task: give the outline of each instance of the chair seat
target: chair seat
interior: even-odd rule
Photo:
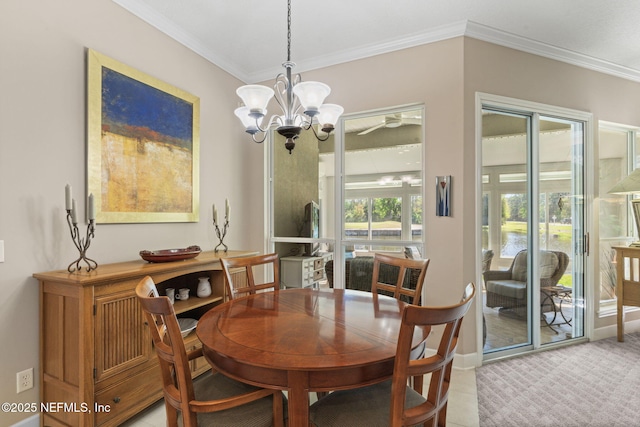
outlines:
[[[203,427],[211,426],[220,427],[272,427],[272,420],[273,396],[266,397],[237,407],[215,412],[197,413],[198,426]],[[259,390],[259,388],[240,382],[218,373],[206,373],[193,382],[196,400],[217,400]],[[283,396],[283,411],[286,417],[287,411],[287,400]]]
[[[313,404],[310,408],[310,422],[325,427],[359,427],[388,427],[390,418],[391,384],[391,379],[382,383],[356,389],[335,391]],[[406,407],[410,408],[425,402],[427,400],[411,388],[407,387],[405,403]]]
[[[527,285],[526,282],[519,281],[515,280],[491,280],[486,282],[486,288],[487,292],[492,292],[504,296],[512,298],[520,299],[524,299],[526,296]]]

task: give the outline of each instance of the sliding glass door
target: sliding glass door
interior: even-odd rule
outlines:
[[[483,311],[486,333],[483,350],[486,358],[498,357],[584,336],[584,263],[585,251],[584,162],[585,120],[568,114],[548,114],[541,108],[519,108],[515,105],[485,102],[482,107],[482,193]]]

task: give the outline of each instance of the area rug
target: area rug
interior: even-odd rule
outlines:
[[[640,334],[625,334],[625,343],[617,342],[616,337],[537,353],[507,360],[490,363],[476,369],[478,404],[480,427],[498,427],[523,426],[544,427],[548,426],[577,427],[627,427],[640,426]]]

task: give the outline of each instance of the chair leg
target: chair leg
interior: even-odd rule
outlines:
[[[167,418],[167,427],[178,427],[178,411],[165,400],[165,406]]]
[[[196,412],[181,411],[182,421],[182,427],[198,427],[197,416]]]

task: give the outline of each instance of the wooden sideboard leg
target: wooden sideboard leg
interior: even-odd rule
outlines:
[[[618,299],[617,318],[617,341],[620,342],[624,342],[624,307],[622,304],[621,299]]]
[[[624,342],[624,316],[623,297],[625,273],[625,253],[628,248],[616,247],[614,249],[616,252],[615,256],[616,264],[616,287],[615,291],[617,308],[617,342]]]

